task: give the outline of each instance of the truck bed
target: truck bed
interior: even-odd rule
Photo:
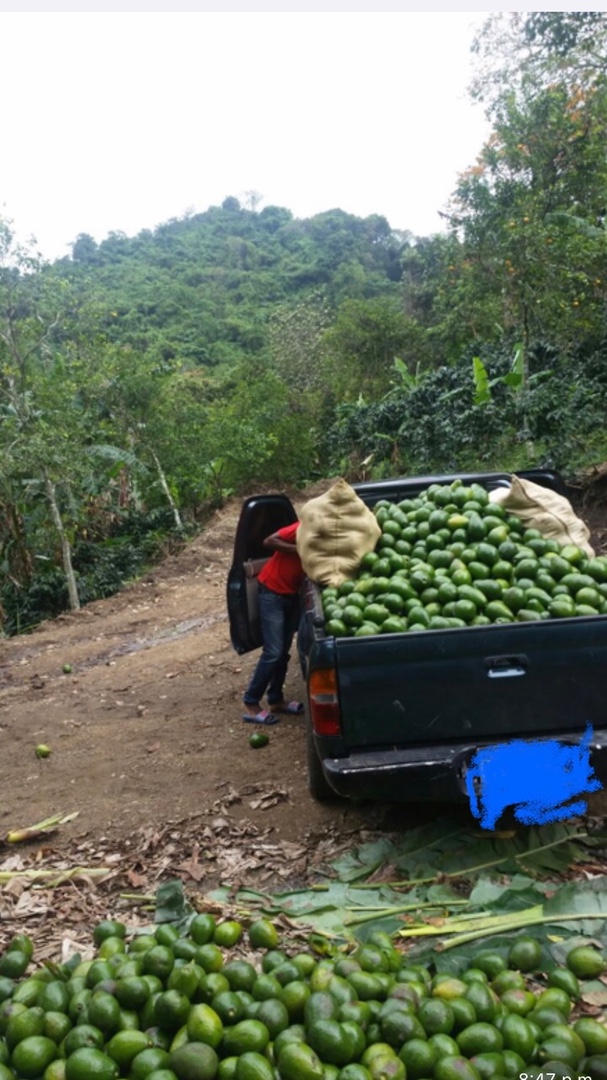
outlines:
[[[478,747],[519,738],[530,740],[554,737],[564,742],[579,742],[588,726],[593,727],[592,759],[598,775],[607,775],[607,616],[580,617],[372,636],[333,638],[325,635],[320,588],[311,582],[307,583],[308,673],[325,670],[334,670],[339,709],[339,730],[329,734],[311,730],[311,741],[330,787],[342,794],[376,798],[465,798],[464,768]],[[357,487],[358,494],[371,506],[380,498],[402,499],[443,478],[430,477],[408,482],[389,482],[390,494],[382,484]],[[552,481],[548,473],[548,485],[562,490],[560,477]],[[486,485],[491,487],[503,481],[495,475]]]
[[[572,726],[605,723],[607,694],[607,617],[592,617],[486,627],[380,636],[371,639],[347,638],[335,640],[336,663],[346,747],[368,747],[390,743],[412,745],[434,740],[507,738],[564,731]]]

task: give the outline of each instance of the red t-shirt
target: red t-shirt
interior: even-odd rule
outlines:
[[[298,592],[304,577],[304,571],[294,541],[300,522],[298,521],[277,531],[277,537],[287,542],[293,542],[293,554],[280,551],[275,551],[258,575],[258,581],[273,591],[282,594],[294,594]]]

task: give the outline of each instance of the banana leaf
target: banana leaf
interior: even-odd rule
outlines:
[[[607,833],[601,832],[591,835],[582,822],[554,822],[541,827],[521,828],[512,836],[481,836],[476,828],[454,828],[450,819],[440,819],[436,822],[418,827],[395,839],[386,838],[363,845],[330,864],[340,880],[353,883],[367,879],[373,874],[388,866],[394,871],[393,884],[429,883],[447,877],[472,877],[494,869],[513,874],[522,872],[540,877],[563,873],[576,863],[589,858],[589,850],[607,845]]]
[[[393,841],[387,838],[363,844],[352,852],[347,853],[331,863],[331,866],[341,881],[352,882],[368,877],[375,871],[388,862],[391,862],[395,852],[395,846]]]
[[[551,887],[521,874],[512,876],[505,889],[504,882],[488,876],[481,876],[474,885],[470,893],[470,902],[473,907],[490,907],[503,905],[505,901],[513,907],[517,895],[522,896],[518,906],[527,906],[532,903],[538,902],[538,895],[544,895],[544,891]]]
[[[568,882],[556,889],[552,895],[544,897],[538,914],[538,900],[541,890],[536,886],[521,888],[503,888],[500,896],[490,889],[491,882],[486,882],[470,897],[471,905],[482,897],[486,907],[505,919],[527,909],[530,923],[513,931],[489,933],[475,940],[465,940],[456,945],[458,938],[474,932],[473,924],[469,923],[461,934],[450,937],[433,938],[413,947],[410,952],[416,961],[432,959],[438,970],[456,974],[470,964],[477,953],[490,949],[506,957],[510,947],[517,937],[531,934],[542,946],[542,968],[547,971],[564,963],[567,952],[577,944],[590,940],[602,947],[607,946],[607,877],[603,875],[585,883]],[[524,886],[524,879],[516,884]]]
[[[318,934],[323,934],[346,941],[366,941],[375,930],[382,930],[392,935],[403,926],[403,917],[419,919],[424,915],[446,915],[467,906],[468,902],[458,894],[447,884],[434,884],[428,887],[418,887],[405,891],[395,890],[389,885],[365,888],[355,887],[345,882],[335,881],[325,885],[286,891],[272,896],[247,889],[239,890],[235,895],[225,888],[215,890],[207,894],[210,900],[230,901],[233,906],[253,909],[269,918],[284,916],[294,925],[300,924]]]
[[[159,885],[156,892],[154,923],[171,923],[177,927],[186,927],[196,913],[186,898],[183,883],[180,879],[171,879]]]
[[[467,969],[474,966],[474,958],[484,952],[490,951],[499,955],[506,961],[511,947],[516,938],[529,935],[529,931],[525,930],[516,935],[511,933],[502,935],[497,935],[464,945],[446,952],[436,951],[436,939],[413,948],[407,954],[411,961],[417,963],[431,963],[438,973],[459,976]],[[539,940],[542,949],[540,963],[541,969],[548,972],[559,965],[551,950],[551,944],[547,933],[544,940],[536,933],[539,928],[534,926],[532,935]]]
[[[603,875],[583,884],[571,882],[559,888],[554,894],[544,902],[544,914],[550,917],[555,925],[568,928],[572,925],[576,933],[601,938],[607,929],[607,875]],[[575,916],[574,923],[566,916]],[[604,914],[604,921],[596,917]]]

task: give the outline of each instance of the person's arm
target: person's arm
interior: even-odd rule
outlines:
[[[293,554],[296,550],[296,545],[295,536],[292,541],[288,541],[279,536],[278,531],[264,539],[263,546],[273,551],[279,551],[284,553]]]

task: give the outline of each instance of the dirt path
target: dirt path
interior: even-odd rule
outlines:
[[[216,515],[203,534],[141,581],[117,595],[45,624],[33,633],[0,643],[0,835],[59,813],[78,811],[78,818],[62,831],[67,843],[83,837],[109,837],[118,845],[141,828],[194,817],[201,821],[228,812],[231,821],[245,821],[287,842],[312,844],[331,827],[346,834],[374,821],[373,811],[344,806],[322,807],[312,801],[307,791],[302,719],[286,717],[271,730],[269,747],[254,752],[247,743],[252,729],[241,722],[241,694],[258,654],[239,658],[231,647],[225,606],[225,586],[240,503],[235,502]],[[303,691],[296,663],[291,665],[289,696],[300,699]],[[35,758],[36,744],[47,743],[53,751],[46,761]],[[73,666],[71,674],[63,674],[64,663]]]

